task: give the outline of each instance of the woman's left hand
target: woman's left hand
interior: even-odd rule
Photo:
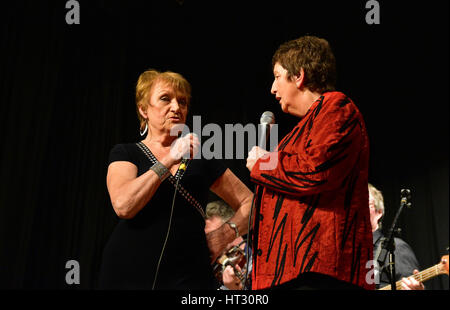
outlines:
[[[244,235],[247,233],[248,225],[248,219],[253,198],[253,194],[244,183],[242,183],[230,169],[226,169],[226,171],[214,182],[210,188],[210,190],[227,203],[235,212],[234,216],[229,220],[237,225],[239,235]],[[207,243],[210,250],[212,263],[225,250],[227,245],[236,239],[236,231],[227,224],[223,224],[222,226],[206,234]]]

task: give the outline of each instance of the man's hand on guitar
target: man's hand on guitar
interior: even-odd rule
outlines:
[[[231,290],[241,290],[243,289],[243,285],[239,279],[236,275],[234,270],[232,266],[227,266],[223,272],[223,280],[224,286]],[[237,265],[234,267],[240,272],[242,272],[241,268]]]
[[[407,277],[409,278],[403,278],[402,281],[402,290],[423,290],[425,289],[424,284],[416,280],[412,277]],[[414,270],[413,273],[416,274],[420,272],[418,270]]]

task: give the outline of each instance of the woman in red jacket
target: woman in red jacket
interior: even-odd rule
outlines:
[[[253,289],[279,288],[302,289],[364,288],[373,289],[373,284],[366,280],[373,254],[372,237],[368,206],[368,173],[369,143],[363,118],[351,99],[342,93],[335,91],[336,70],[335,59],[327,40],[312,36],[306,36],[282,44],[272,58],[274,80],[271,91],[280,103],[282,111],[300,118],[299,122],[288,135],[283,138],[275,151],[269,153],[256,146],[250,151],[247,161],[247,167],[251,172],[251,179],[258,185],[255,195],[254,242],[253,246],[254,256],[252,279]]]

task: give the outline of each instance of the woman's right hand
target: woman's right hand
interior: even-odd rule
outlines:
[[[196,134],[191,133],[186,135],[175,140],[172,144],[170,152],[170,156],[174,161],[174,163],[179,163],[183,158],[188,159],[193,159],[198,152],[200,148],[200,143],[198,138]]]

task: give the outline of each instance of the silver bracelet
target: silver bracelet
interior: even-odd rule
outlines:
[[[234,229],[236,236],[235,238],[238,238],[240,236],[239,233],[238,229],[236,224],[230,221],[227,221],[226,224],[227,224],[233,229]]]
[[[162,183],[170,174],[170,172],[162,163],[158,161],[149,169],[153,171],[158,175]]]

